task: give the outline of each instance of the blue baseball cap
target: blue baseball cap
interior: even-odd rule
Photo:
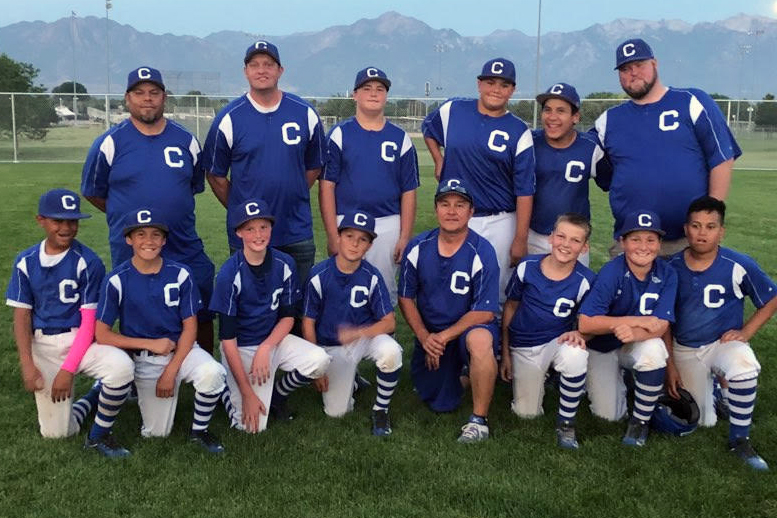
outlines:
[[[91,218],[90,214],[80,212],[80,198],[78,194],[68,189],[54,189],[42,194],[39,200],[38,215],[44,217],[53,219],[72,220]]]
[[[353,229],[360,230],[371,236],[371,240],[374,240],[377,236],[375,229],[375,218],[365,211],[354,210],[346,213],[338,226],[338,231],[341,231],[345,229]]]
[[[159,216],[159,210],[143,207],[132,211],[124,216],[122,233],[125,237],[134,230],[141,228],[152,227],[157,228],[167,234],[169,229],[165,221]]]
[[[242,225],[248,221],[255,219],[265,219],[274,224],[275,218],[271,213],[269,206],[263,199],[247,199],[239,205],[229,209],[228,218],[230,229],[234,232]]]
[[[650,46],[643,40],[639,38],[626,40],[616,48],[616,61],[615,70],[619,69],[621,66],[630,62],[646,60],[655,58],[653,52]]]
[[[474,201],[472,196],[461,179],[451,178],[439,184],[434,198],[435,202],[449,194],[456,194],[464,198],[474,205]]]
[[[367,68],[360,70],[357,74],[354,85],[354,90],[356,90],[369,81],[377,81],[381,83],[385,86],[387,91],[390,90],[391,82],[383,71],[375,67],[367,67]]]
[[[248,63],[255,54],[267,54],[275,60],[280,67],[281,65],[278,48],[273,44],[263,40],[259,40],[250,45],[246,50],[244,60],[244,64]]]
[[[573,112],[580,109],[580,98],[576,90],[573,86],[566,83],[557,83],[553,85],[544,93],[537,95],[536,100],[541,106],[549,99],[560,99],[569,103],[574,108]]]
[[[165,91],[165,86],[163,82],[161,72],[154,68],[146,66],[142,66],[128,73],[126,92],[130,91],[138,84],[144,82],[150,82],[155,84]]]
[[[629,213],[626,217],[618,233],[619,238],[623,237],[631,232],[643,230],[652,231],[663,237],[665,233],[661,228],[661,221],[659,215],[652,211],[644,210]]]
[[[511,61],[504,58],[495,58],[486,62],[483,66],[481,74],[477,77],[480,81],[487,78],[501,78],[515,85],[516,83],[516,73],[514,64]]]

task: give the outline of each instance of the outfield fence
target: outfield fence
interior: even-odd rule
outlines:
[[[122,95],[65,94],[0,92],[0,162],[43,162],[82,163],[92,141],[111,126],[119,123],[129,116]],[[777,170],[777,101],[725,99],[717,101],[729,125],[744,150],[744,156],[736,163],[739,169]],[[184,125],[203,142],[214,118],[221,108],[238,96],[204,95],[169,95],[166,103],[165,116]],[[415,136],[420,136],[421,123],[426,115],[446,100],[442,98],[389,98],[385,111],[387,118]],[[304,97],[318,110],[326,129],[355,113],[354,101],[346,97]],[[584,99],[580,110],[581,118],[579,128],[587,130],[604,110],[621,103],[624,99]],[[534,99],[513,99],[508,108],[531,125],[537,116]]]

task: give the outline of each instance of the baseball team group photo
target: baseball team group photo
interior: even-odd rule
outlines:
[[[346,77],[354,114],[331,121],[320,115],[316,104],[283,87],[287,48],[267,38],[234,49],[235,67],[242,67],[246,93],[219,107],[202,139],[168,113],[169,77],[150,59],[126,72],[122,104],[129,115],[96,137],[78,163],[3,164],[3,276],[6,280],[0,373],[4,422],[2,489],[8,516],[174,515],[233,516],[246,510],[273,516],[508,516],[654,516],[777,515],[777,492],[771,478],[777,458],[776,379],[777,260],[773,259],[775,170],[742,168],[748,151],[718,101],[700,85],[672,86],[654,42],[637,34],[612,46],[609,82],[624,95],[584,121],[581,94],[567,77],[552,77],[536,94],[536,126],[510,109],[524,72],[520,56],[493,56],[471,71],[471,95],[440,100],[412,130],[387,116],[394,71],[368,57]]]

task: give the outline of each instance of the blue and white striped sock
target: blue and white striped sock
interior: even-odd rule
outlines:
[[[207,429],[218,402],[223,392],[208,395],[195,391],[194,410],[192,425],[192,431],[202,431]]]
[[[301,374],[295,369],[294,371],[285,373],[284,375],[275,385],[272,398],[272,404],[282,404],[290,394],[295,390],[306,385],[310,384],[313,380]]]
[[[234,406],[231,401],[231,393],[228,387],[225,387],[219,398],[223,405],[230,421],[230,426],[234,427],[240,424],[236,421],[235,416],[236,410]]]
[[[400,372],[400,368],[394,371],[386,373],[381,371],[377,371],[377,393],[375,402],[372,409],[378,411],[387,411],[392,397],[397,385]]]
[[[77,423],[80,427],[92,410],[97,405],[101,386],[99,379],[93,385],[87,393],[76,401],[73,404],[71,412]]]
[[[130,392],[131,382],[119,387],[109,387],[102,384],[99,394],[97,407],[97,411],[93,425],[89,433],[90,440],[96,440],[108,433],[109,433],[123,404],[126,400]]]
[[[579,403],[585,391],[586,372],[581,375],[573,377],[560,376],[559,395],[559,402],[557,418],[557,422],[561,423],[574,424]]]
[[[632,415],[632,419],[646,423],[650,421],[658,399],[662,391],[664,382],[665,372],[665,368],[662,368],[649,371],[635,371],[634,406]]]
[[[740,437],[748,437],[752,419],[756,397],[757,385],[757,377],[753,377],[745,380],[728,380],[728,400],[730,413],[729,422],[729,440],[732,441]]]

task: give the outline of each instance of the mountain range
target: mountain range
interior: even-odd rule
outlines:
[[[169,90],[179,94],[194,90],[209,94],[238,94],[246,90],[242,59],[246,47],[258,39],[266,39],[278,45],[285,72],[281,80],[281,89],[307,96],[347,95],[358,69],[374,65],[386,71],[392,81],[391,96],[424,97],[428,81],[430,97],[474,95],[476,78],[484,61],[499,55],[513,60],[519,73],[516,97],[533,97],[537,38],[515,30],[498,30],[486,36],[463,36],[450,29],[434,29],[422,21],[391,11],[373,19],[362,19],[350,25],[335,26],[319,31],[274,36],[224,30],[203,37],[145,33],[115,21],[97,17],[65,18],[49,23],[39,21],[14,23],[0,28],[0,52],[41,69],[37,81],[50,88],[74,77],[92,93],[105,93],[110,73],[110,93],[123,93],[127,71],[145,64],[161,69]],[[721,21],[692,24],[677,20],[652,21],[621,19],[572,32],[549,32],[541,36],[540,90],[560,80],[575,85],[582,96],[596,91],[621,91],[613,67],[615,46],[624,39],[640,36],[650,43],[656,55],[663,83],[676,86],[693,86],[732,97],[760,99],[767,92],[777,93],[777,19],[742,14]]]

